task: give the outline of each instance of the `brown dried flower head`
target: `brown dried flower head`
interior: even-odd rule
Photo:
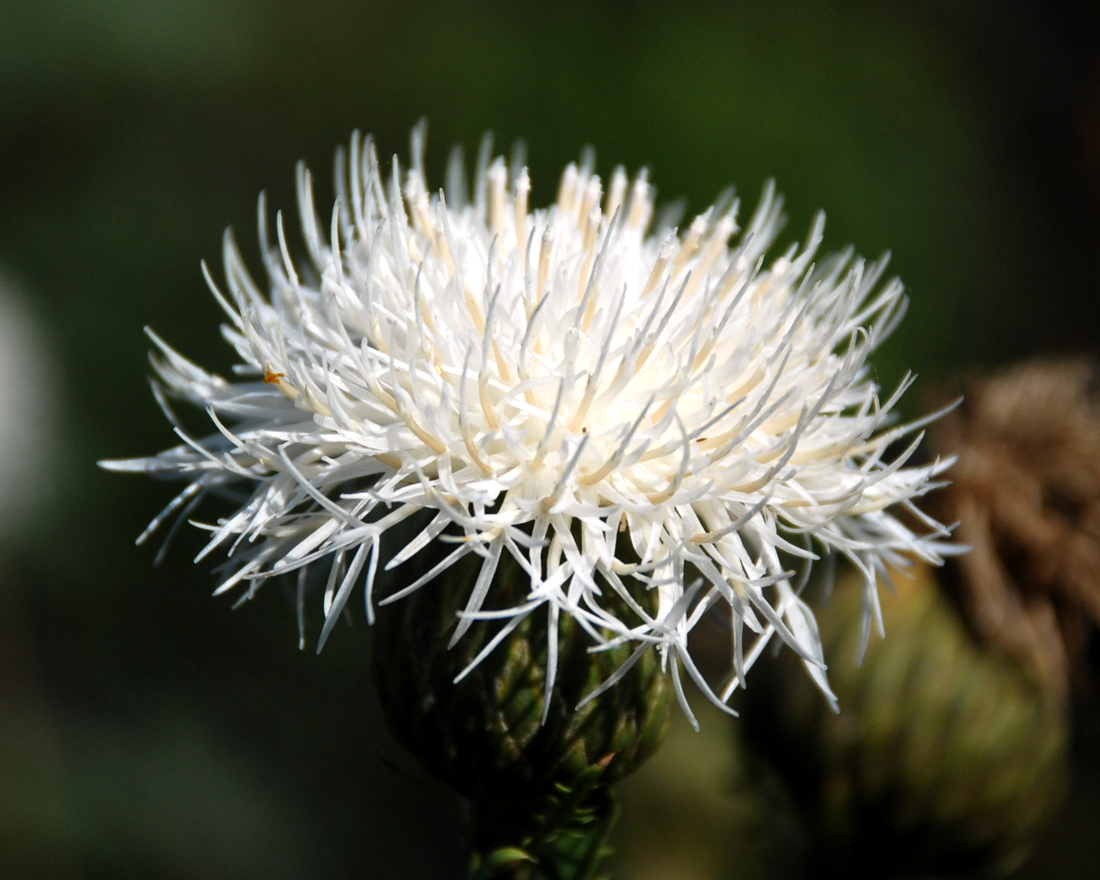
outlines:
[[[963,404],[936,425],[932,439],[935,449],[954,452],[959,459],[951,471],[952,484],[931,499],[943,521],[960,521],[955,537],[973,550],[953,560],[949,576],[956,584],[963,609],[978,637],[1001,646],[1063,702],[1084,674],[1082,660],[1089,627],[1100,620],[1100,385],[1096,365],[1087,359],[1035,360],[970,383]]]

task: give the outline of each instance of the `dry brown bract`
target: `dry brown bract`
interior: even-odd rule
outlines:
[[[959,455],[950,473],[953,483],[931,499],[942,522],[959,521],[957,539],[973,550],[953,561],[953,573],[963,608],[979,638],[999,644],[1063,701],[1084,676],[1083,655],[1090,622],[1100,623],[1100,397],[1096,365],[1085,359],[1033,361],[971,383],[962,406],[939,422],[932,438],[936,450]]]

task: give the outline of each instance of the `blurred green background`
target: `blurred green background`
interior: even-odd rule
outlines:
[[[888,385],[913,368],[924,388],[962,372],[1043,352],[1100,350],[1100,14],[1087,2],[745,3],[603,3],[191,0],[0,0],[0,465],[0,875],[7,877],[458,877],[464,859],[459,812],[386,738],[366,680],[368,633],[361,607],[320,656],[298,650],[292,599],[274,583],[234,614],[229,600],[208,598],[217,580],[210,567],[189,564],[202,535],[181,531],[164,565],[153,567],[156,546],[134,549],[133,539],[170,496],[170,486],[98,471],[96,459],[150,454],[174,442],[146,387],[146,323],[205,366],[225,371],[232,361],[218,334],[219,311],[200,278],[199,259],[219,264],[222,228],[230,224],[256,267],[255,198],[264,189],[274,207],[293,209],[293,163],[305,158],[329,200],[333,150],[357,127],[375,134],[383,154],[407,153],[408,131],[422,115],[429,120],[428,169],[438,184],[452,143],[474,152],[484,130],[494,130],[499,150],[526,140],[536,205],[552,199],[560,169],[588,143],[598,148],[597,170],[649,167],[662,201],[683,198],[694,213],[734,182],[748,210],[769,176],[787,196],[786,242],[802,238],[817,208],[828,210],[827,245],[875,256],[888,249],[911,294],[910,315],[874,363]],[[1046,844],[1021,877],[1060,876],[1100,864],[1095,756]],[[703,762],[714,737],[709,734],[685,760]],[[1085,729],[1080,743],[1094,754],[1100,737]],[[686,864],[680,877],[705,876]]]

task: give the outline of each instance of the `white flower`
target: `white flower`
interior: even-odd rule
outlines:
[[[235,514],[216,522],[204,553],[225,547],[232,571],[218,592],[296,570],[304,590],[306,566],[324,560],[329,569],[319,649],[355,587],[364,581],[369,616],[377,566],[395,567],[441,540],[440,562],[386,602],[418,589],[469,553],[483,560],[455,638],[479,617],[502,554],[510,554],[531,578],[526,601],[498,616],[502,637],[527,615],[543,610],[553,643],[561,614],[571,615],[600,646],[631,641],[637,650],[606,688],[650,646],[663,651],[685,710],[680,665],[711,699],[724,704],[775,632],[801,656],[811,676],[832,701],[815,624],[789,568],[838,551],[852,560],[865,576],[865,629],[878,612],[875,575],[913,556],[936,562],[945,530],[912,506],[944,466],[904,467],[916,443],[889,462],[887,448],[928,420],[881,432],[909,379],[883,403],[864,359],[897,325],[906,304],[899,281],[877,286],[886,261],[867,265],[849,250],[813,263],[824,225],[819,214],[804,247],[793,246],[765,268],[764,257],[783,221],[771,186],[735,244],[737,202],[728,199],[697,217],[682,234],[662,223],[649,235],[654,200],[644,172],[632,182],[617,168],[605,191],[589,160],[566,168],[554,207],[531,211],[527,168],[509,169],[484,146],[469,202],[460,159],[452,161],[445,193],[431,194],[422,168],[423,128],[414,131],[411,170],[383,179],[372,143],[353,136],[348,156],[337,155],[338,200],[327,225],[315,213],[310,175],[298,167],[299,214],[311,266],[296,268],[279,214],[272,244],[261,198],[259,231],[271,292],[254,283],[229,235],[223,248],[228,296],[206,277],[229,320],[223,332],[242,360],[236,382],[203,371],[153,335],[156,373],[167,394],[205,408],[217,432],[185,443],[151,458],[104,463],[110,468],[183,478],[188,484],[145,534],[176,510],[186,517],[205,494],[244,487],[247,497]],[[688,634],[702,617],[724,609],[734,644],[730,682],[713,691],[689,656]],[[403,548],[382,547],[391,528],[421,514],[419,532]],[[631,613],[615,616],[605,598],[614,593]]]

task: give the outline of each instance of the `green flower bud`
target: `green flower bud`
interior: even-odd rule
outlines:
[[[1043,690],[1000,650],[980,650],[937,584],[931,570],[919,567],[915,579],[896,575],[897,595],[882,594],[887,638],[869,646],[861,666],[855,663],[860,639],[860,590],[838,588],[829,607],[819,616],[831,683],[839,699],[840,713],[835,716],[801,677],[783,674],[783,688],[774,688],[745,716],[787,775],[821,844],[821,854],[839,870],[873,863],[879,877],[950,868],[997,874],[1009,871],[1026,859],[1038,832],[1066,791],[1068,723],[1055,696]]]
[[[548,694],[549,609],[533,612],[456,684],[455,680],[477,657],[503,625],[501,620],[479,620],[448,649],[476,573],[476,563],[464,571],[459,566],[405,598],[379,609],[373,651],[376,685],[391,730],[431,773],[454,788],[470,802],[471,833],[486,872],[494,859],[503,862],[525,854],[543,866],[533,876],[559,876],[552,865],[598,857],[613,805],[605,787],[638,767],[659,745],[667,724],[672,690],[655,651],[648,652],[612,687],[577,709],[582,699],[616,671],[635,649],[629,645],[593,652],[593,639],[567,614],[558,619],[556,679]],[[525,599],[529,578],[513,561],[502,561],[489,594],[494,608],[512,607]],[[567,871],[560,876],[588,876]]]

